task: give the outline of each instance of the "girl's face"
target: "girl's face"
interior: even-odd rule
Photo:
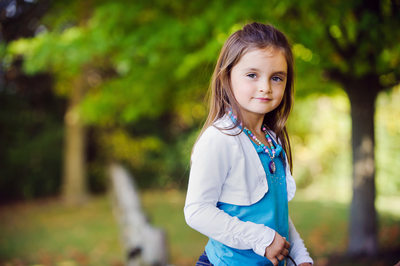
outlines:
[[[231,85],[235,98],[239,104],[245,120],[255,115],[262,116],[278,107],[282,100],[287,82],[287,62],[284,53],[281,49],[273,47],[268,47],[264,49],[257,49],[251,50],[244,54],[237,64],[231,69]]]

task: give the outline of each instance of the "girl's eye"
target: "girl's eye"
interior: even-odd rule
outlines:
[[[256,78],[258,76],[254,73],[251,73],[247,74],[247,78],[248,77],[252,79]]]
[[[272,79],[273,81],[278,82],[282,82],[283,80],[284,79],[278,76],[273,76]]]

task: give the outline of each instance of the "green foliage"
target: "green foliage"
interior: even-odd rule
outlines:
[[[48,29],[34,38],[17,40],[7,47],[7,61],[19,54],[24,55],[24,67],[27,73],[51,72],[55,81],[55,91],[68,98],[75,82],[83,77],[86,83],[86,94],[79,108],[86,123],[100,132],[93,139],[99,148],[100,158],[110,157],[123,161],[132,169],[142,185],[181,185],[186,183],[188,165],[191,146],[207,112],[204,97],[219,50],[229,34],[251,21],[270,22],[285,32],[291,40],[296,61],[296,74],[297,102],[290,125],[293,142],[297,174],[300,186],[306,187],[320,176],[350,176],[349,125],[349,105],[337,84],[332,82],[332,69],[356,77],[372,73],[379,74],[381,87],[390,87],[398,81],[399,74],[400,50],[398,43],[399,13],[389,0],[380,2],[379,7],[380,13],[373,12],[360,1],[329,1],[323,3],[312,0],[299,3],[287,0],[281,1],[213,1],[206,4],[202,1],[165,1],[157,0],[128,2],[103,0],[99,1],[56,1],[42,22]],[[320,95],[330,95],[332,99],[327,98]]]
[[[360,76],[373,73],[384,74],[395,72],[399,76],[398,66],[400,61],[400,56],[398,42],[399,34],[396,30],[400,24],[400,15],[398,3],[386,1],[374,1],[366,3],[359,1],[329,1],[322,4],[318,1],[306,1],[299,5],[294,4],[288,12],[288,29],[298,41],[313,51],[321,59],[319,63],[320,67],[327,69],[337,68],[343,73],[351,73],[356,76]]]
[[[342,183],[344,180],[348,180],[351,175],[351,151],[350,146],[351,124],[350,117],[348,116],[350,105],[344,92],[329,96],[311,95],[297,102],[291,115],[288,126],[291,137],[293,147],[294,163],[294,174],[298,188],[304,188],[313,183],[329,182],[333,185]]]
[[[62,139],[63,135],[62,124],[58,119],[58,115],[53,106],[52,112],[47,112],[46,108],[43,109],[33,108],[33,103],[29,102],[26,96],[16,94],[10,89],[0,91],[0,119],[1,123],[0,138],[0,167],[1,171],[0,186],[0,200],[6,200],[18,198],[32,198],[57,193],[60,186]]]

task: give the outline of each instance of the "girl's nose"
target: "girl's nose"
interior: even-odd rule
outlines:
[[[267,83],[264,84],[259,87],[259,91],[262,92],[266,92],[270,94],[271,92],[272,94],[272,91],[271,86]]]

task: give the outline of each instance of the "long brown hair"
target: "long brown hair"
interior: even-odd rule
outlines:
[[[286,123],[289,115],[292,108],[294,96],[294,67],[293,56],[290,45],[284,34],[271,25],[254,22],[250,24],[245,25],[241,30],[237,31],[230,36],[222,47],[217,63],[214,70],[208,94],[209,100],[209,111],[207,119],[201,131],[200,135],[217,120],[225,115],[227,111],[231,109],[238,117],[237,122],[232,128],[237,127],[242,120],[242,115],[240,111],[239,104],[234,96],[231,85],[231,71],[245,53],[253,49],[262,49],[270,47],[281,49],[284,53],[287,63],[287,81],[283,98],[279,106],[275,109],[264,116],[264,122],[276,135],[281,142],[283,148],[286,153],[291,171],[293,166],[290,142],[286,127]]]

